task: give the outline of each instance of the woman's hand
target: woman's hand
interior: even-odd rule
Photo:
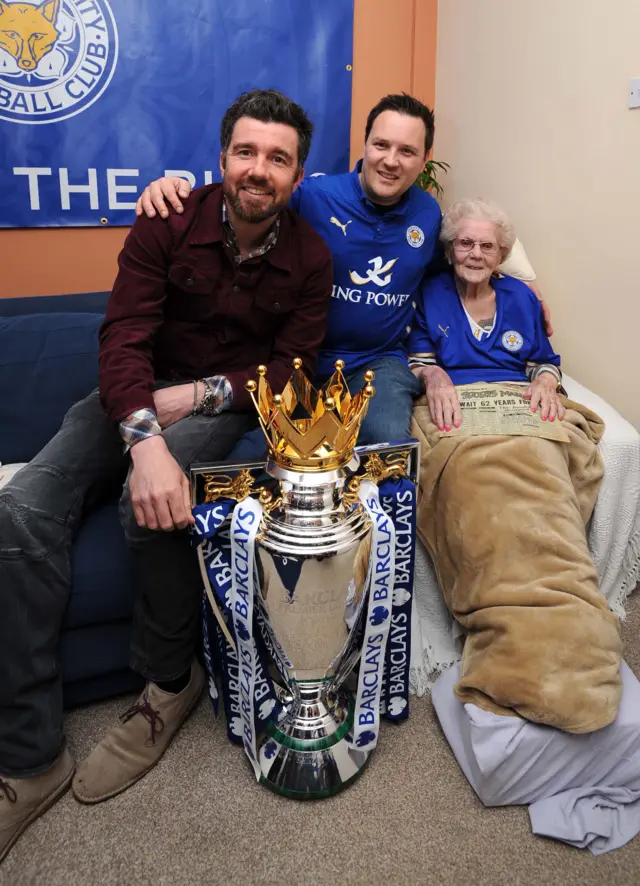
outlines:
[[[455,387],[447,373],[441,368],[437,366],[415,366],[412,371],[422,380],[424,386],[432,420],[437,426],[440,431],[450,431],[452,427],[459,428],[462,422],[462,414]]]
[[[529,385],[524,394],[525,399],[530,399],[531,411],[535,413],[539,407],[542,420],[554,421],[556,417],[563,419],[565,410],[557,390],[557,379],[551,372],[543,372]]]
[[[162,177],[150,183],[137,200],[135,210],[136,216],[140,216],[144,213],[149,217],[154,217],[157,211],[163,219],[168,217],[169,212],[167,206],[167,200],[177,213],[183,213],[182,201],[188,197],[191,191],[191,185],[185,179],[178,177]]]

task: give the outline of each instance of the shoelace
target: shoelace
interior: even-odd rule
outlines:
[[[128,722],[134,716],[139,713],[147,720],[151,728],[151,742],[155,745],[156,734],[161,732],[164,728],[164,723],[159,713],[151,705],[147,697],[143,696],[141,700],[136,701],[127,711],[120,716],[120,720],[124,723]]]
[[[1,794],[3,793],[7,800],[12,803],[17,803],[17,795],[15,790],[9,783],[5,781],[0,777],[0,800],[5,799]]]

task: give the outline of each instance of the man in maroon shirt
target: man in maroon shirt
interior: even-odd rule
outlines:
[[[3,616],[0,668],[4,676],[0,717],[0,800],[0,861],[27,825],[69,786],[75,766],[63,739],[60,677],[56,658],[57,636],[70,586],[69,548],[86,503],[95,499],[99,488],[129,472],[121,502],[121,516],[132,557],[138,593],[132,643],[132,666],[149,681],[141,696],[78,769],[72,787],[77,798],[86,804],[108,799],[133,784],[157,762],[201,693],[205,675],[193,657],[198,635],[201,588],[199,572],[184,529],[192,522],[187,471],[192,460],[222,460],[245,430],[257,422],[243,385],[263,362],[275,389],[283,388],[296,355],[312,373],[323,334],[332,288],[332,261],[324,241],[286,205],[301,179],[313,127],[300,107],[278,92],[255,90],[240,97],[225,114],[221,130],[221,182],[194,191],[181,214],[166,221],[140,217],[131,229],[119,258],[119,270],[100,333],[100,389],[70,409],[58,434],[30,465],[17,474],[0,498],[0,538],[16,556],[0,557],[0,606]]]

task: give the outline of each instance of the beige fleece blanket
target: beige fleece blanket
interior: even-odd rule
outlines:
[[[516,715],[575,733],[594,731],[615,719],[620,697],[621,640],[618,621],[599,589],[596,572],[587,547],[585,527],[594,507],[604,468],[596,446],[605,428],[601,419],[585,407],[566,399],[563,425],[569,437],[568,444],[529,436],[472,436],[442,437],[431,420],[424,396],[414,408],[412,433],[421,443],[420,494],[418,504],[418,533],[432,556],[441,589],[449,609],[466,631],[457,697],[494,713]]]

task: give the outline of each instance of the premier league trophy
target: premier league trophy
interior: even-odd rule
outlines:
[[[198,465],[193,468],[194,513],[200,526],[208,528],[209,544],[198,549],[208,599],[220,624],[219,634],[234,667],[238,732],[258,779],[276,792],[300,799],[326,797],[344,788],[362,772],[377,741],[383,687],[386,649],[393,615],[394,582],[408,581],[409,588],[397,602],[405,609],[412,584],[412,556],[403,574],[393,520],[381,505],[377,482],[398,477],[413,491],[418,444],[368,448],[363,460],[355,450],[358,432],[374,390],[372,372],[364,372],[364,388],[351,397],[342,373],[343,361],[337,361],[335,374],[317,391],[302,372],[302,360],[295,359],[292,376],[281,395],[272,393],[264,366],[257,367],[258,380],[247,384],[270,448],[265,477],[264,466]],[[211,525],[221,525],[233,508],[225,561],[223,538],[211,535]],[[356,697],[343,685],[360,659]],[[410,523],[404,552],[413,551],[413,527]],[[259,714],[269,713],[259,737]],[[267,686],[273,686],[273,700],[268,701]],[[265,666],[259,647],[268,654]]]

